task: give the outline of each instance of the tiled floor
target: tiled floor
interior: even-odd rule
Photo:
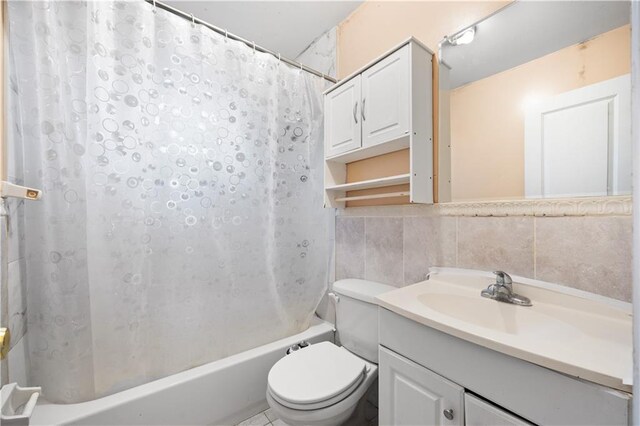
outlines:
[[[267,409],[267,410],[247,419],[236,425],[237,426],[288,426],[285,422],[280,419],[278,419],[271,409]],[[371,414],[375,415],[374,419],[366,422],[370,426],[378,426],[377,408],[371,405],[371,409],[375,411],[370,411],[370,415]]]
[[[238,424],[237,426],[288,426],[282,420],[278,419],[271,409],[266,410],[245,420]]]

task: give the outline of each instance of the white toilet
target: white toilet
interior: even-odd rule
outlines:
[[[378,371],[378,308],[374,298],[378,295],[397,288],[369,281],[356,279],[346,279],[334,282],[333,289],[337,299],[336,308],[336,326],[342,347],[329,342],[316,343],[293,352],[280,360],[271,368],[268,377],[267,400],[271,408],[279,418],[289,425],[341,425],[350,418],[377,377]]]

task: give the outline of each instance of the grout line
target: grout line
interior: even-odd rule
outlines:
[[[366,251],[367,245],[367,217],[363,217],[363,271],[363,279],[367,279],[367,249]]]
[[[401,225],[402,251],[402,279],[399,287],[403,287],[407,285],[406,281],[405,270],[405,240],[404,236],[405,230],[405,223],[406,217],[402,216],[398,218],[402,221]]]
[[[459,268],[459,252],[458,254],[459,248],[459,217],[456,216],[455,219],[455,266]]]
[[[534,279],[537,278],[537,219],[534,215],[533,220],[533,275]]]

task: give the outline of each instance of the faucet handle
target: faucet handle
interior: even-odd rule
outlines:
[[[496,271],[492,272],[496,275],[496,284],[504,285],[509,287],[512,283],[512,279],[509,274],[503,271]]]

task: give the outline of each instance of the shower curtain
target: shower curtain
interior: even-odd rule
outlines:
[[[10,138],[22,158],[25,184],[45,191],[42,200],[26,206],[27,291],[29,371],[30,384],[42,386],[46,400],[69,403],[92,399],[203,364],[301,331],[307,327],[326,286],[329,259],[327,231],[332,216],[322,207],[322,79],[285,65],[274,58],[150,5],[142,0],[128,1],[10,1]]]

